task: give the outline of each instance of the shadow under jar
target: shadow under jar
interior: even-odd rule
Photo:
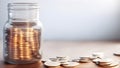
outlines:
[[[41,58],[41,56],[39,52],[40,51],[41,41],[42,24],[41,23],[39,20],[39,6],[35,3],[9,3],[8,6],[8,20],[4,27],[4,39],[3,43],[4,41],[3,47],[4,45],[4,58],[5,62],[7,62],[13,64],[25,64],[38,62]]]

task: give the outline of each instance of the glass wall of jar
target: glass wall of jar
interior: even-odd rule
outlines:
[[[39,8],[38,4],[34,3],[9,3],[8,6],[8,20],[6,24],[4,26],[4,38],[3,43],[4,41],[3,47],[4,45],[3,49],[4,47],[4,54],[3,52],[5,62],[7,62],[13,64],[24,64],[38,62],[41,58],[41,56],[39,52],[40,51],[41,41],[41,37],[42,25],[40,21],[39,20]]]

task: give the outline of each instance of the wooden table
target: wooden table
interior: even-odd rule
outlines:
[[[116,52],[120,52],[120,42],[112,42],[108,41],[104,42],[98,42],[96,41],[92,42],[88,42],[72,41],[45,41],[41,49],[42,53],[42,57],[45,58],[47,58],[59,56],[70,56],[72,60],[73,59],[78,58],[82,56],[92,56],[90,55],[94,52],[103,52],[105,53],[105,57],[112,58],[113,58],[117,61],[119,61],[120,59],[118,56],[114,56],[113,53]],[[22,65],[17,65],[7,64],[3,62],[2,51],[0,53],[1,53],[0,60],[0,68],[44,68],[44,67],[40,62],[32,64]],[[75,68],[102,68],[104,67],[100,67],[91,62],[89,63],[80,63],[80,65]]]

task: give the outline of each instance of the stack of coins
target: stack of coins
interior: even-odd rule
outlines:
[[[86,63],[90,61],[90,58],[88,57],[80,57],[80,58],[79,62],[84,63]]]
[[[40,47],[40,38],[39,40],[40,36],[40,30],[39,29],[27,28],[21,28],[13,27],[11,28],[6,30],[6,44],[8,48],[7,51],[8,49],[8,58],[12,60],[30,60],[34,59],[39,56],[39,48],[37,47]]]
[[[69,56],[58,56],[56,57],[61,64],[65,64],[70,60]]]
[[[98,65],[104,68],[118,68],[119,67],[119,63],[113,60],[109,59],[100,59],[96,61],[93,61]]]
[[[8,50],[10,59],[14,59],[12,58],[16,59],[20,59],[17,57],[19,52],[18,53],[17,47],[18,49],[17,41],[18,43],[18,33],[19,29],[15,28],[13,29],[12,27],[10,30],[10,36],[11,34],[9,41],[9,45],[10,43],[9,48],[9,52]]]
[[[119,63],[117,62],[99,62],[99,64],[97,64],[105,68],[118,68],[119,67]]]

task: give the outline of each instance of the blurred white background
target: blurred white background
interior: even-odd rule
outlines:
[[[35,2],[39,3],[40,7],[40,19],[44,26],[44,39],[47,40],[119,40],[120,38],[120,30],[119,13],[119,4],[120,4],[119,0],[0,0],[0,37],[2,40],[2,31],[3,25],[7,20],[7,3],[14,2]]]

